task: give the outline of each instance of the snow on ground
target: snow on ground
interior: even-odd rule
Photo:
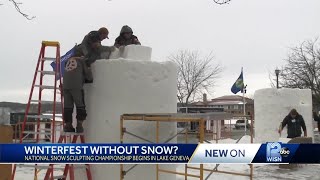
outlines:
[[[319,180],[320,170],[320,165],[301,165],[301,167],[295,170],[279,169],[277,165],[254,165],[254,179],[259,180],[298,180],[296,179],[303,180]],[[226,164],[218,166],[218,170],[234,172],[245,173],[249,174],[249,166],[244,164],[234,165],[229,165]],[[218,173],[213,173],[207,180],[249,180],[249,177],[240,176]],[[18,167],[15,180],[30,180],[34,179],[33,172],[34,174],[34,169],[30,168],[19,168]],[[42,170],[39,174],[38,179],[43,179],[46,171]],[[179,165],[177,169],[178,172],[184,172],[184,165]],[[199,175],[199,171],[195,170],[188,170],[188,173],[192,174]],[[215,164],[211,164],[209,165],[205,165],[205,168],[213,169],[215,166]],[[177,180],[184,180],[184,176],[177,176]],[[199,180],[199,178],[188,177],[188,180]],[[62,174],[62,171],[55,171],[54,174],[58,175]],[[208,177],[206,176],[210,173],[204,173],[204,177]],[[196,164],[192,166],[197,167]]]
[[[301,167],[295,170],[281,169],[276,165],[254,165],[253,179],[260,180],[298,180],[296,179],[303,180],[319,180],[320,170],[320,165],[301,165]],[[225,164],[218,166],[218,170],[234,172],[245,173],[249,174],[249,166],[244,164],[234,165],[229,165]],[[246,180],[250,179],[249,177],[233,175],[218,173],[213,173],[207,180]],[[199,175],[199,171],[193,170],[188,170],[188,173],[192,174]],[[182,165],[177,168],[177,172],[184,172],[184,166]],[[211,164],[203,166],[206,168],[212,169],[216,166]],[[177,176],[177,180],[184,180],[184,176]],[[198,180],[199,178],[188,177],[188,180]],[[204,173],[205,179],[209,173]]]
[[[256,164],[258,165],[253,165],[254,169],[253,174],[253,179],[260,180],[298,180],[296,179],[303,180],[320,180],[320,164],[313,164],[299,165],[299,168],[295,169],[280,169],[278,165],[272,165]],[[249,174],[250,170],[249,165],[243,164],[222,164],[224,165],[219,165],[218,170],[225,171]],[[247,180],[251,178],[244,176],[233,175],[218,173],[213,173],[210,177],[206,179],[206,178],[210,174],[206,172],[204,174],[205,180]],[[250,136],[243,136],[238,143],[243,144],[250,143]],[[219,140],[218,144],[219,143],[225,143],[223,144],[232,143],[236,143],[237,140],[232,139],[228,138],[228,139]],[[188,173],[191,174],[199,175],[199,171],[197,170],[188,169]],[[213,169],[215,168],[216,164],[208,164],[203,166],[204,168]],[[180,165],[176,168],[178,172],[184,172],[184,165]],[[286,143],[291,139],[285,138],[280,138],[279,141]],[[177,175],[177,180],[184,180],[184,176]],[[198,180],[199,178],[188,177],[188,180]],[[195,167],[199,167],[199,165],[192,165]],[[315,136],[319,136],[317,133]],[[212,143],[216,143],[213,140]]]
[[[30,167],[17,167],[16,171],[15,180],[33,180],[34,178],[34,168]],[[42,169],[38,174],[38,179],[40,180],[44,179],[46,171],[46,169]],[[63,171],[61,170],[54,170],[54,176],[58,176],[63,174]],[[55,167],[60,168],[65,167],[62,165],[55,165]]]
[[[299,165],[299,168],[293,169],[281,169],[276,165],[267,165],[260,164],[256,165],[253,165],[254,169],[253,174],[253,179],[258,180],[313,180],[320,180],[320,164],[311,164]],[[206,178],[210,173],[203,173],[206,180],[248,180],[249,177],[233,175],[218,173],[214,173],[207,179]],[[250,169],[248,165],[244,164],[233,165],[231,164],[223,164],[218,167],[218,170],[242,173],[247,173],[248,175]],[[33,179],[34,169],[32,168],[17,168],[16,180],[29,180]],[[238,143],[250,143],[250,136],[243,136]],[[238,140],[230,139],[219,140],[219,143],[234,143]],[[194,170],[188,169],[188,173],[191,174],[199,175],[199,170]],[[177,172],[184,172],[184,165],[177,165]],[[43,179],[45,174],[46,170],[42,170],[39,174],[38,179]],[[206,168],[211,169],[215,168],[216,164],[208,164],[203,166]],[[287,137],[278,139],[282,142],[286,142],[288,141]],[[177,175],[177,180],[184,180],[184,176]],[[59,176],[63,172],[58,170],[54,174]],[[199,178],[188,177],[188,180],[198,180]],[[320,136],[318,133],[315,133],[315,139]],[[319,144],[319,138],[315,141]],[[191,165],[195,167],[200,167],[195,165]],[[215,141],[211,142],[215,144]]]

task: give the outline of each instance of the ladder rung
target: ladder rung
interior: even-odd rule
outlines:
[[[55,71],[43,71],[39,70],[38,72],[39,72],[45,75],[55,75]]]
[[[58,47],[60,45],[58,41],[42,41],[42,44],[46,46],[51,46]]]
[[[48,139],[50,141],[41,141],[34,144],[52,144],[52,142]]]
[[[22,133],[27,134],[39,134],[40,135],[41,134],[50,135],[53,133],[49,132],[43,132],[29,131],[25,131]]]
[[[46,131],[51,131],[53,129],[49,128],[39,128],[39,131],[43,131],[41,132]]]
[[[44,61],[56,61],[56,58],[46,57],[45,57],[40,60]]]
[[[64,167],[55,167],[58,165],[55,165],[51,166],[47,166],[51,168],[49,169],[53,168],[51,169],[58,170],[64,170],[66,168]]]
[[[79,164],[74,164],[73,167],[74,165],[74,169],[86,169],[87,167],[87,165]]]
[[[56,170],[63,170],[66,168],[64,167],[56,167],[56,164],[54,167],[49,165],[43,165],[27,164],[17,164],[17,166],[22,167],[30,167],[40,169],[46,169],[50,168],[50,169],[52,168]],[[87,168],[87,165],[79,164],[74,164],[73,167],[75,169],[83,169]]]
[[[39,131],[51,131],[53,129],[49,128],[39,128]]]
[[[53,179],[65,179],[67,177],[63,175],[59,175],[61,176],[53,176]]]
[[[53,115],[27,115],[28,118],[34,118],[39,119],[37,118],[44,119],[52,119],[53,117]],[[55,115],[55,117],[62,118],[62,115]]]
[[[54,88],[58,89],[60,88],[52,86],[42,85],[35,85],[35,87],[38,87],[44,89],[54,89]]]
[[[22,143],[38,143],[42,142],[40,143],[46,142],[43,140],[38,140],[38,142],[37,141],[36,139],[24,139],[23,138]],[[19,140],[19,142],[20,142],[20,141]]]
[[[57,170],[64,170],[66,168],[62,167],[55,167],[52,169]]]
[[[84,133],[68,132],[61,132],[60,135],[63,136],[67,136],[70,135],[68,136],[73,135],[84,135]]]
[[[49,141],[47,141],[43,139],[41,139],[37,141],[35,140],[32,141],[28,140],[30,141],[24,140],[23,139],[22,143],[29,144],[52,144],[52,143],[49,138],[46,139]],[[20,143],[20,142],[21,141],[17,142]]]
[[[55,102],[51,101],[41,100],[42,101],[38,100],[31,100],[31,102],[35,102],[45,104],[52,104]],[[62,103],[60,101],[56,101],[56,103]]]
[[[22,143],[29,144],[51,144],[53,143],[49,141],[39,140],[38,142],[35,140],[31,141],[29,140],[30,141],[23,140]],[[20,144],[20,141],[19,142]]]
[[[18,167],[29,167],[39,169],[46,169],[51,168],[51,166],[43,165],[28,164],[17,164]]]

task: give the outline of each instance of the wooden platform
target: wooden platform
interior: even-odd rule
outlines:
[[[13,139],[12,140],[13,134],[13,129],[11,125],[0,125],[0,143],[12,143]],[[0,179],[3,180],[9,180],[11,179],[11,175],[12,165],[10,164],[0,164]]]

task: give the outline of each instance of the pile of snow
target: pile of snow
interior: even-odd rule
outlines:
[[[254,169],[253,173],[254,179],[261,180],[293,180],[297,179],[302,180],[319,180],[320,168],[320,164],[313,164],[303,165],[298,169],[291,170],[287,169],[279,169],[279,165],[274,165],[256,164],[258,165],[253,165]],[[242,173],[249,174],[250,172],[250,167],[245,164],[222,164],[218,166],[218,170],[232,172]],[[225,180],[248,180],[251,178],[244,176],[240,176],[228,174],[224,174],[215,172],[206,180],[214,180],[218,179]],[[247,135],[242,137],[238,143],[241,144],[249,144],[251,139],[252,138]],[[218,143],[224,143],[222,144],[232,143],[236,143],[237,140],[232,139],[228,138],[229,139],[223,139],[218,141]],[[203,168],[214,169],[216,166],[216,164],[205,164]],[[199,175],[199,170],[188,169],[189,174]],[[177,172],[185,172],[184,165],[179,165],[177,168]],[[285,138],[279,138],[277,141],[285,143],[291,139]],[[184,180],[184,176],[177,175],[177,180]],[[199,178],[188,177],[188,180],[198,180]],[[209,173],[210,172],[204,172],[205,180]],[[195,167],[199,167],[199,165],[189,165]],[[210,142],[216,144],[214,140]]]
[[[243,136],[239,139],[241,140],[238,139],[238,140],[233,139],[229,138],[223,139],[219,139],[218,142],[220,144],[232,144],[237,142],[238,141],[239,144],[247,144],[251,142],[251,136],[247,135]],[[216,144],[216,140],[210,140],[212,141],[208,141],[212,144]],[[255,140],[253,137],[253,142],[255,142]]]
[[[247,135],[246,135],[242,137],[238,143],[242,144],[246,144],[251,142],[251,136]],[[255,143],[255,138],[253,138],[253,143]]]
[[[292,138],[278,138],[280,139],[276,142],[288,143],[291,139]]]
[[[15,176],[15,180],[30,180],[34,179],[34,168],[30,167],[17,167]],[[38,174],[38,179],[44,179],[47,169],[41,169],[39,173]],[[58,176],[63,175],[63,170],[54,169],[54,176]],[[56,165],[53,167],[58,168],[62,168],[65,166],[61,165]]]
[[[235,140],[230,138],[225,138],[227,139],[220,139],[218,140],[218,144],[230,144],[235,143]],[[215,144],[217,143],[216,140],[213,140],[209,141],[210,143]]]

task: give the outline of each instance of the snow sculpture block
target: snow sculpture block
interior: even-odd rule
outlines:
[[[88,143],[120,143],[120,115],[127,113],[176,113],[177,69],[175,65],[171,62],[150,62],[151,48],[140,46],[128,46],[125,52],[125,57],[141,61],[135,61],[119,58],[121,59],[100,60],[91,65],[94,79],[93,83],[85,85],[85,99],[88,116],[84,124],[86,139]],[[125,121],[125,128],[129,131],[148,140],[155,142],[155,122],[134,121],[132,122]],[[91,170],[93,175],[93,179],[100,180],[110,179],[117,180],[120,178],[120,165],[92,165]],[[156,165],[139,165],[124,177],[128,180],[147,179],[156,179]],[[165,123],[160,123],[160,136],[159,141],[163,142],[174,135],[177,131],[177,127],[175,122],[167,122]],[[146,142],[126,134],[124,137],[124,142],[131,143],[146,143]],[[172,180],[176,180],[176,175],[162,173],[159,179]],[[76,179],[86,179],[84,172],[76,172]],[[164,169],[175,170],[176,166],[161,165],[160,167]],[[175,138],[172,142],[171,143],[177,142]],[[127,169],[131,166],[124,166]]]
[[[109,59],[116,59],[120,58],[120,51],[117,47],[116,50],[111,53]]]
[[[313,129],[312,106],[312,98],[310,89],[280,89],[269,88],[265,89],[261,89],[256,91],[254,95],[255,121],[255,137],[256,141],[261,143],[266,142],[271,142],[279,140],[279,135],[277,131],[281,123],[285,116],[289,114],[290,110],[294,108],[297,109],[298,113],[302,115],[305,121],[307,129],[308,137],[313,137]],[[287,128],[285,127],[282,132],[280,138],[284,138],[287,137]],[[303,130],[302,135],[303,137]]]
[[[150,61],[151,59],[151,55],[152,49],[149,47],[137,45],[130,45],[126,46],[118,48],[110,54],[108,46],[102,47],[102,52],[99,56],[103,59],[117,59],[121,58],[131,60],[135,60]]]
[[[9,125],[10,123],[10,108],[2,107],[0,107],[0,125]]]
[[[152,49],[149,47],[137,45],[127,45],[129,46],[121,47],[120,48],[120,56],[125,59],[136,60],[150,61],[151,59],[151,57]]]

